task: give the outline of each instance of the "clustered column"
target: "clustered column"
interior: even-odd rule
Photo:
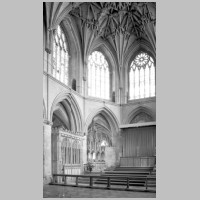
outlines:
[[[47,184],[51,182],[52,176],[52,167],[51,150],[51,129],[52,123],[47,121],[45,121],[43,125],[43,150],[43,168],[44,166],[43,171],[44,184]]]

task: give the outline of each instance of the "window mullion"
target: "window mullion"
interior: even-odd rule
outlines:
[[[155,77],[154,75],[155,81],[154,79],[155,89],[155,97],[156,95],[156,67],[154,63],[154,69]]]
[[[135,70],[133,70],[133,99],[135,99]]]
[[[88,62],[88,96],[92,95],[91,94],[91,77],[90,72],[91,74],[90,62]]]
[[[146,97],[145,90],[146,85],[145,82],[145,75],[146,69],[145,71],[146,67],[145,65],[144,67],[144,75],[143,79],[144,83],[143,86],[144,84],[144,99]]]
[[[61,77],[62,65],[62,48],[60,46],[60,64],[59,77],[59,81],[61,81]]]
[[[110,76],[111,76],[109,68],[108,69],[108,99],[110,99],[110,84],[111,86],[110,80],[111,82]]]
[[[104,77],[105,81],[104,88],[104,98],[106,98],[106,82],[107,84],[106,78],[107,80],[106,75],[106,68],[104,68]]]
[[[89,74],[88,79],[91,80],[87,82],[89,82],[88,93],[90,95],[98,98],[102,98],[109,99],[110,95],[109,96],[110,84],[110,78],[108,73],[109,73],[107,69],[104,69],[107,67],[107,63],[103,55],[99,52],[94,51],[89,57],[88,60],[88,66],[91,66],[91,68],[88,68],[88,72]]]
[[[63,83],[67,85],[66,82],[66,70],[67,64],[66,57],[66,53],[64,50],[64,63],[63,76]]]
[[[151,97],[151,66],[149,66],[149,97]]]
[[[100,85],[99,88],[100,92],[100,96],[102,99],[101,90],[101,75],[102,65],[99,69],[99,76],[100,82],[99,80]]]
[[[139,98],[141,98],[140,95],[140,72],[141,68],[139,68]]]
[[[95,96],[97,96],[97,66],[95,64]]]

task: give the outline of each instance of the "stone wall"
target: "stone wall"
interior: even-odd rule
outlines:
[[[116,165],[116,148],[114,147],[106,147],[105,150],[105,159],[106,165],[107,167],[111,167]]]

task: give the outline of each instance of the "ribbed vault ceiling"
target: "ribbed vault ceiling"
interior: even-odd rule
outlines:
[[[134,42],[145,44],[149,47],[155,56],[156,50],[156,3],[152,2],[78,2],[80,3],[72,2],[46,2],[44,5],[44,23],[48,31],[56,29],[57,25],[63,22],[63,25],[70,26],[70,31],[68,27],[67,32],[73,31],[75,40],[78,41],[81,54],[84,63],[86,63],[86,59],[91,52],[97,47],[104,44],[109,48],[115,58],[118,68],[119,69],[124,66],[126,61],[125,59],[130,51]],[[50,38],[47,38],[47,43],[50,43]]]

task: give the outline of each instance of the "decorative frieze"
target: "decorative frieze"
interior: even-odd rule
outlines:
[[[73,131],[62,128],[60,128],[54,127],[56,128],[52,128],[52,133],[57,134],[59,134],[64,137],[74,138],[75,139],[81,140],[85,139],[82,137],[84,137],[84,133],[79,131]]]

